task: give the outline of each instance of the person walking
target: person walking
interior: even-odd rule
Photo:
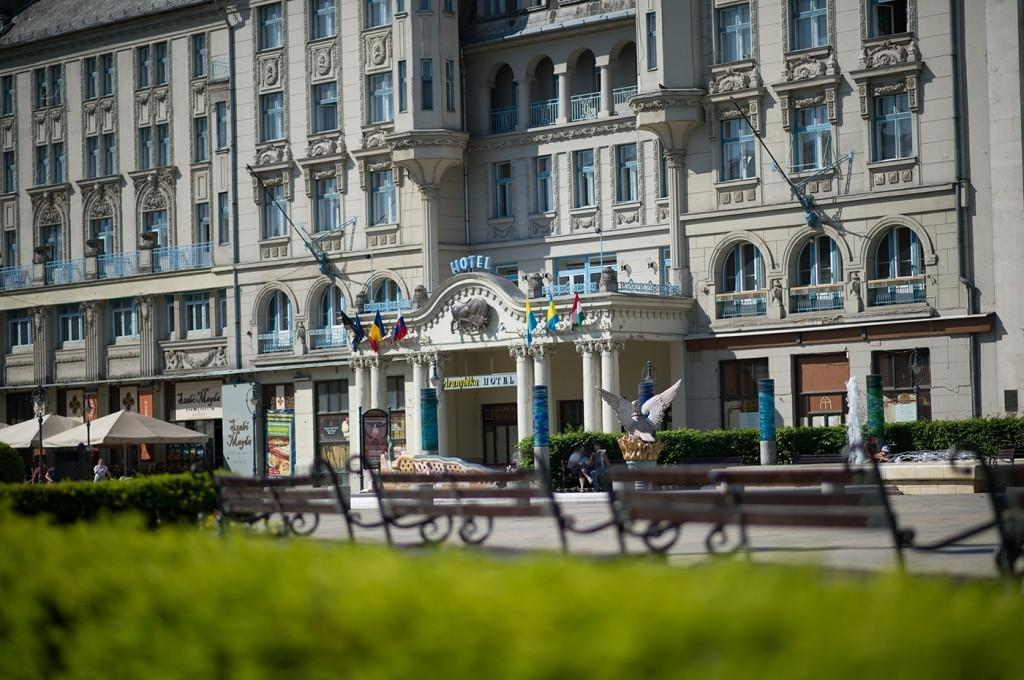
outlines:
[[[97,464],[94,468],[94,482],[99,482],[108,479],[110,475],[109,469],[104,463],[103,459],[99,459]]]

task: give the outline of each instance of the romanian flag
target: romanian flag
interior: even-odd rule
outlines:
[[[526,312],[526,337],[528,346],[532,344],[532,336],[537,324],[536,319],[532,311],[532,309],[529,298],[527,299],[525,308]]]
[[[584,317],[582,310],[580,297],[578,291],[574,297],[569,315],[573,328],[577,328],[582,326]]]
[[[352,343],[352,350],[357,351],[359,345],[366,336],[365,331],[363,330],[358,314],[346,324],[347,315],[343,313],[341,314],[343,323],[347,326],[351,323],[352,334],[353,332]]]
[[[380,343],[385,335],[384,327],[379,310],[378,310],[367,334],[371,347],[375,352],[379,353],[380,349]]]
[[[404,338],[408,333],[408,329],[404,319],[404,315],[400,315],[395,327],[393,329],[391,336],[391,344],[395,344]]]
[[[545,324],[549,332],[554,332],[559,321],[559,316],[553,298],[549,294],[549,303],[547,308]]]

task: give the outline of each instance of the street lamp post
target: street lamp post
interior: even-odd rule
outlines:
[[[258,448],[257,423],[261,404],[256,392],[255,388],[251,388],[247,402],[247,406],[252,416],[252,437],[253,443],[252,466],[252,473],[254,478],[259,476],[258,463]]]
[[[40,470],[42,469],[44,453],[43,442],[43,424],[46,408],[46,392],[40,384],[32,393],[33,410],[38,422],[38,441],[39,449],[38,453]],[[41,474],[40,482],[44,481]]]
[[[91,403],[87,399],[82,409],[83,418],[85,422],[87,434],[87,443],[86,441],[87,451],[91,454],[91,421],[94,414],[94,409]]]
[[[914,349],[908,357],[908,365],[913,377],[913,388],[915,400],[915,420],[920,422],[921,416],[920,393],[920,387],[919,380],[920,374],[923,369],[923,360],[918,350]]]

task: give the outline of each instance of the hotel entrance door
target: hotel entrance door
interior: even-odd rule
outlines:
[[[517,417],[517,410],[515,402],[504,404],[488,404],[482,406],[484,463],[490,465],[506,465],[512,462],[512,458],[518,438]]]

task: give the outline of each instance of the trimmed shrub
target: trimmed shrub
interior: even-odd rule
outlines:
[[[142,514],[151,526],[165,523],[197,521],[199,515],[212,513],[216,507],[216,500],[210,477],[203,475],[180,474],[155,476],[100,482],[64,482],[43,485],[13,484],[0,485],[0,504],[7,502],[15,513],[28,516],[43,515],[63,524],[84,520],[92,520],[103,514],[134,512]]]
[[[24,464],[20,455],[6,444],[0,443],[0,483],[17,483],[24,482],[25,478]]]
[[[0,582],[11,584],[0,600],[0,677],[12,680],[47,677],[176,679],[383,678],[652,678],[772,678],[850,680],[868,678],[1001,678],[1020,663],[1016,645],[995,643],[1024,620],[1024,602],[1018,590],[994,583],[964,583],[881,574],[866,578],[814,570],[720,561],[694,568],[671,567],[652,560],[591,561],[555,556],[494,559],[472,551],[391,551],[378,546],[348,546],[319,541],[279,541],[233,534],[226,539],[194,530],[139,531],[103,523],[55,528],[24,520],[0,521]]]

